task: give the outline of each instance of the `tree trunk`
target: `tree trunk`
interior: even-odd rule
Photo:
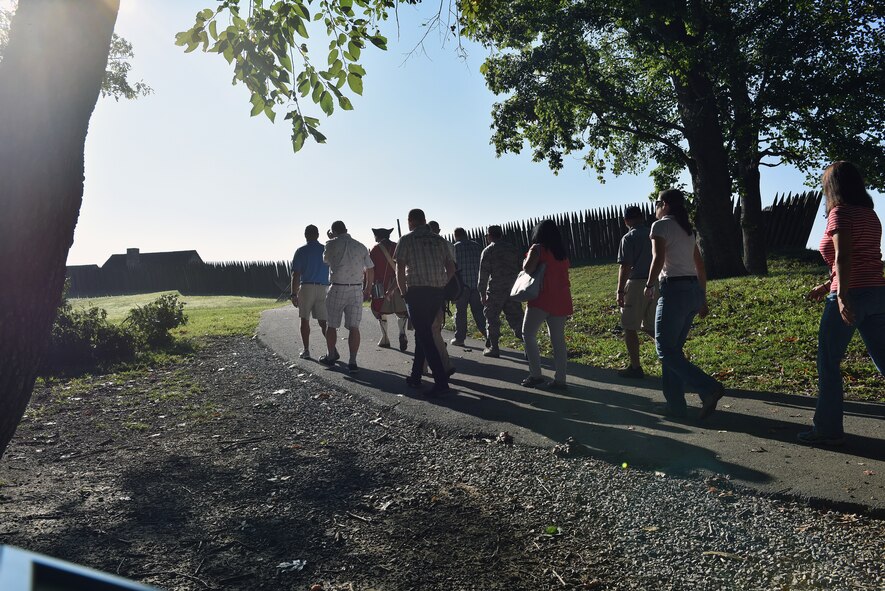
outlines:
[[[747,86],[747,76],[739,66],[743,61],[735,55],[731,60],[732,68],[729,75],[729,85],[734,114],[733,131],[736,174],[741,203],[741,226],[743,241],[743,259],[749,273],[756,275],[767,275],[767,247],[762,215],[759,164],[759,135],[753,112],[753,105]]]
[[[760,175],[757,161],[751,158],[751,162],[742,161],[738,163],[738,182],[740,191],[741,207],[741,227],[743,238],[743,256],[746,267],[750,274],[763,276],[768,274],[767,259],[767,247],[765,231],[762,215],[760,185]]]
[[[106,66],[110,43],[120,0],[22,0],[12,23],[9,42],[0,65],[0,456],[4,453],[28,404],[38,368],[44,354],[63,288],[66,262],[83,195],[85,141],[90,118],[97,100]]]
[[[740,233],[732,211],[731,192],[731,178],[722,130],[717,115],[717,109],[712,85],[706,77],[698,73],[693,73],[685,80],[675,77],[673,79],[692,162],[690,169],[697,206],[695,219],[699,246],[709,278],[721,278],[745,275],[746,270],[740,256]]]

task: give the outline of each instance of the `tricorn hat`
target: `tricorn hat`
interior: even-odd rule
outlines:
[[[379,241],[384,240],[389,238],[394,228],[387,229],[381,228],[372,228],[372,231],[376,240]]]

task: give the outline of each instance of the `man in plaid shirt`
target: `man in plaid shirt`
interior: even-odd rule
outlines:
[[[479,331],[485,335],[486,329],[486,322],[483,312],[483,307],[477,285],[480,268],[480,259],[483,248],[476,242],[469,239],[465,230],[459,227],[454,230],[454,237],[456,241],[454,245],[456,266],[464,285],[464,290],[459,298],[455,303],[454,321],[455,325],[455,337],[450,341],[453,346],[464,346],[464,340],[467,334],[467,307],[469,306]]]
[[[419,209],[409,211],[408,222],[410,232],[402,237],[397,245],[394,255],[396,266],[397,283],[406,302],[409,315],[414,327],[416,344],[411,373],[405,380],[410,387],[421,388],[421,377],[425,357],[432,373],[435,385],[426,395],[437,396],[451,392],[448,382],[448,374],[434,340],[432,324],[444,302],[444,287],[456,271],[448,242],[431,231],[423,211]]]

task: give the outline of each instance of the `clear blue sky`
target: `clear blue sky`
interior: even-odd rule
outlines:
[[[557,177],[542,163],[533,163],[527,153],[496,158],[489,140],[493,97],[479,73],[484,49],[468,45],[469,58],[460,60],[451,43],[432,33],[425,42],[426,53],[406,58],[424,31],[419,25],[430,8],[400,7],[400,38],[391,22],[388,27],[389,51],[366,50],[363,62],[367,72],[363,97],[354,97],[354,111],[338,111],[320,127],[329,139],[325,146],[309,142],[299,154],[292,154],[289,128],[280,116],[276,126],[262,116],[251,118],[246,87],[231,85],[232,69],[221,56],[197,52],[186,54],[174,44],[174,33],[189,28],[198,9],[216,5],[210,0],[123,0],[116,31],[134,44],[133,77],[150,83],[156,94],[134,101],[100,100],[92,118],[86,149],[86,192],[68,264],[102,264],[110,255],[134,246],[145,252],[196,249],[206,261],[288,259],[303,240],[303,226],[313,223],[323,232],[336,219],[343,220],[356,238],[372,244],[371,227],[395,227],[411,207],[420,207],[447,232],[460,225],[469,228],[543,215],[644,200],[653,187],[646,175],[611,178],[603,185],[574,158]],[[792,169],[763,170],[762,192],[767,205],[777,192],[803,190],[803,176]],[[317,37],[310,47],[324,57],[327,40]],[[823,229],[818,223],[809,242],[816,245]]]

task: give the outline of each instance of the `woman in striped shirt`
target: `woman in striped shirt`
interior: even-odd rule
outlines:
[[[840,445],[844,443],[843,416],[843,385],[840,365],[855,330],[859,331],[869,353],[879,371],[885,374],[885,285],[881,248],[882,227],[859,170],[849,162],[839,161],[830,165],[823,174],[822,184],[826,202],[827,226],[819,247],[821,254],[830,268],[830,280],[810,290],[807,298],[815,301],[826,300],[819,330],[817,363],[819,392],[812,429],[798,434],[799,441],[807,444]]]

